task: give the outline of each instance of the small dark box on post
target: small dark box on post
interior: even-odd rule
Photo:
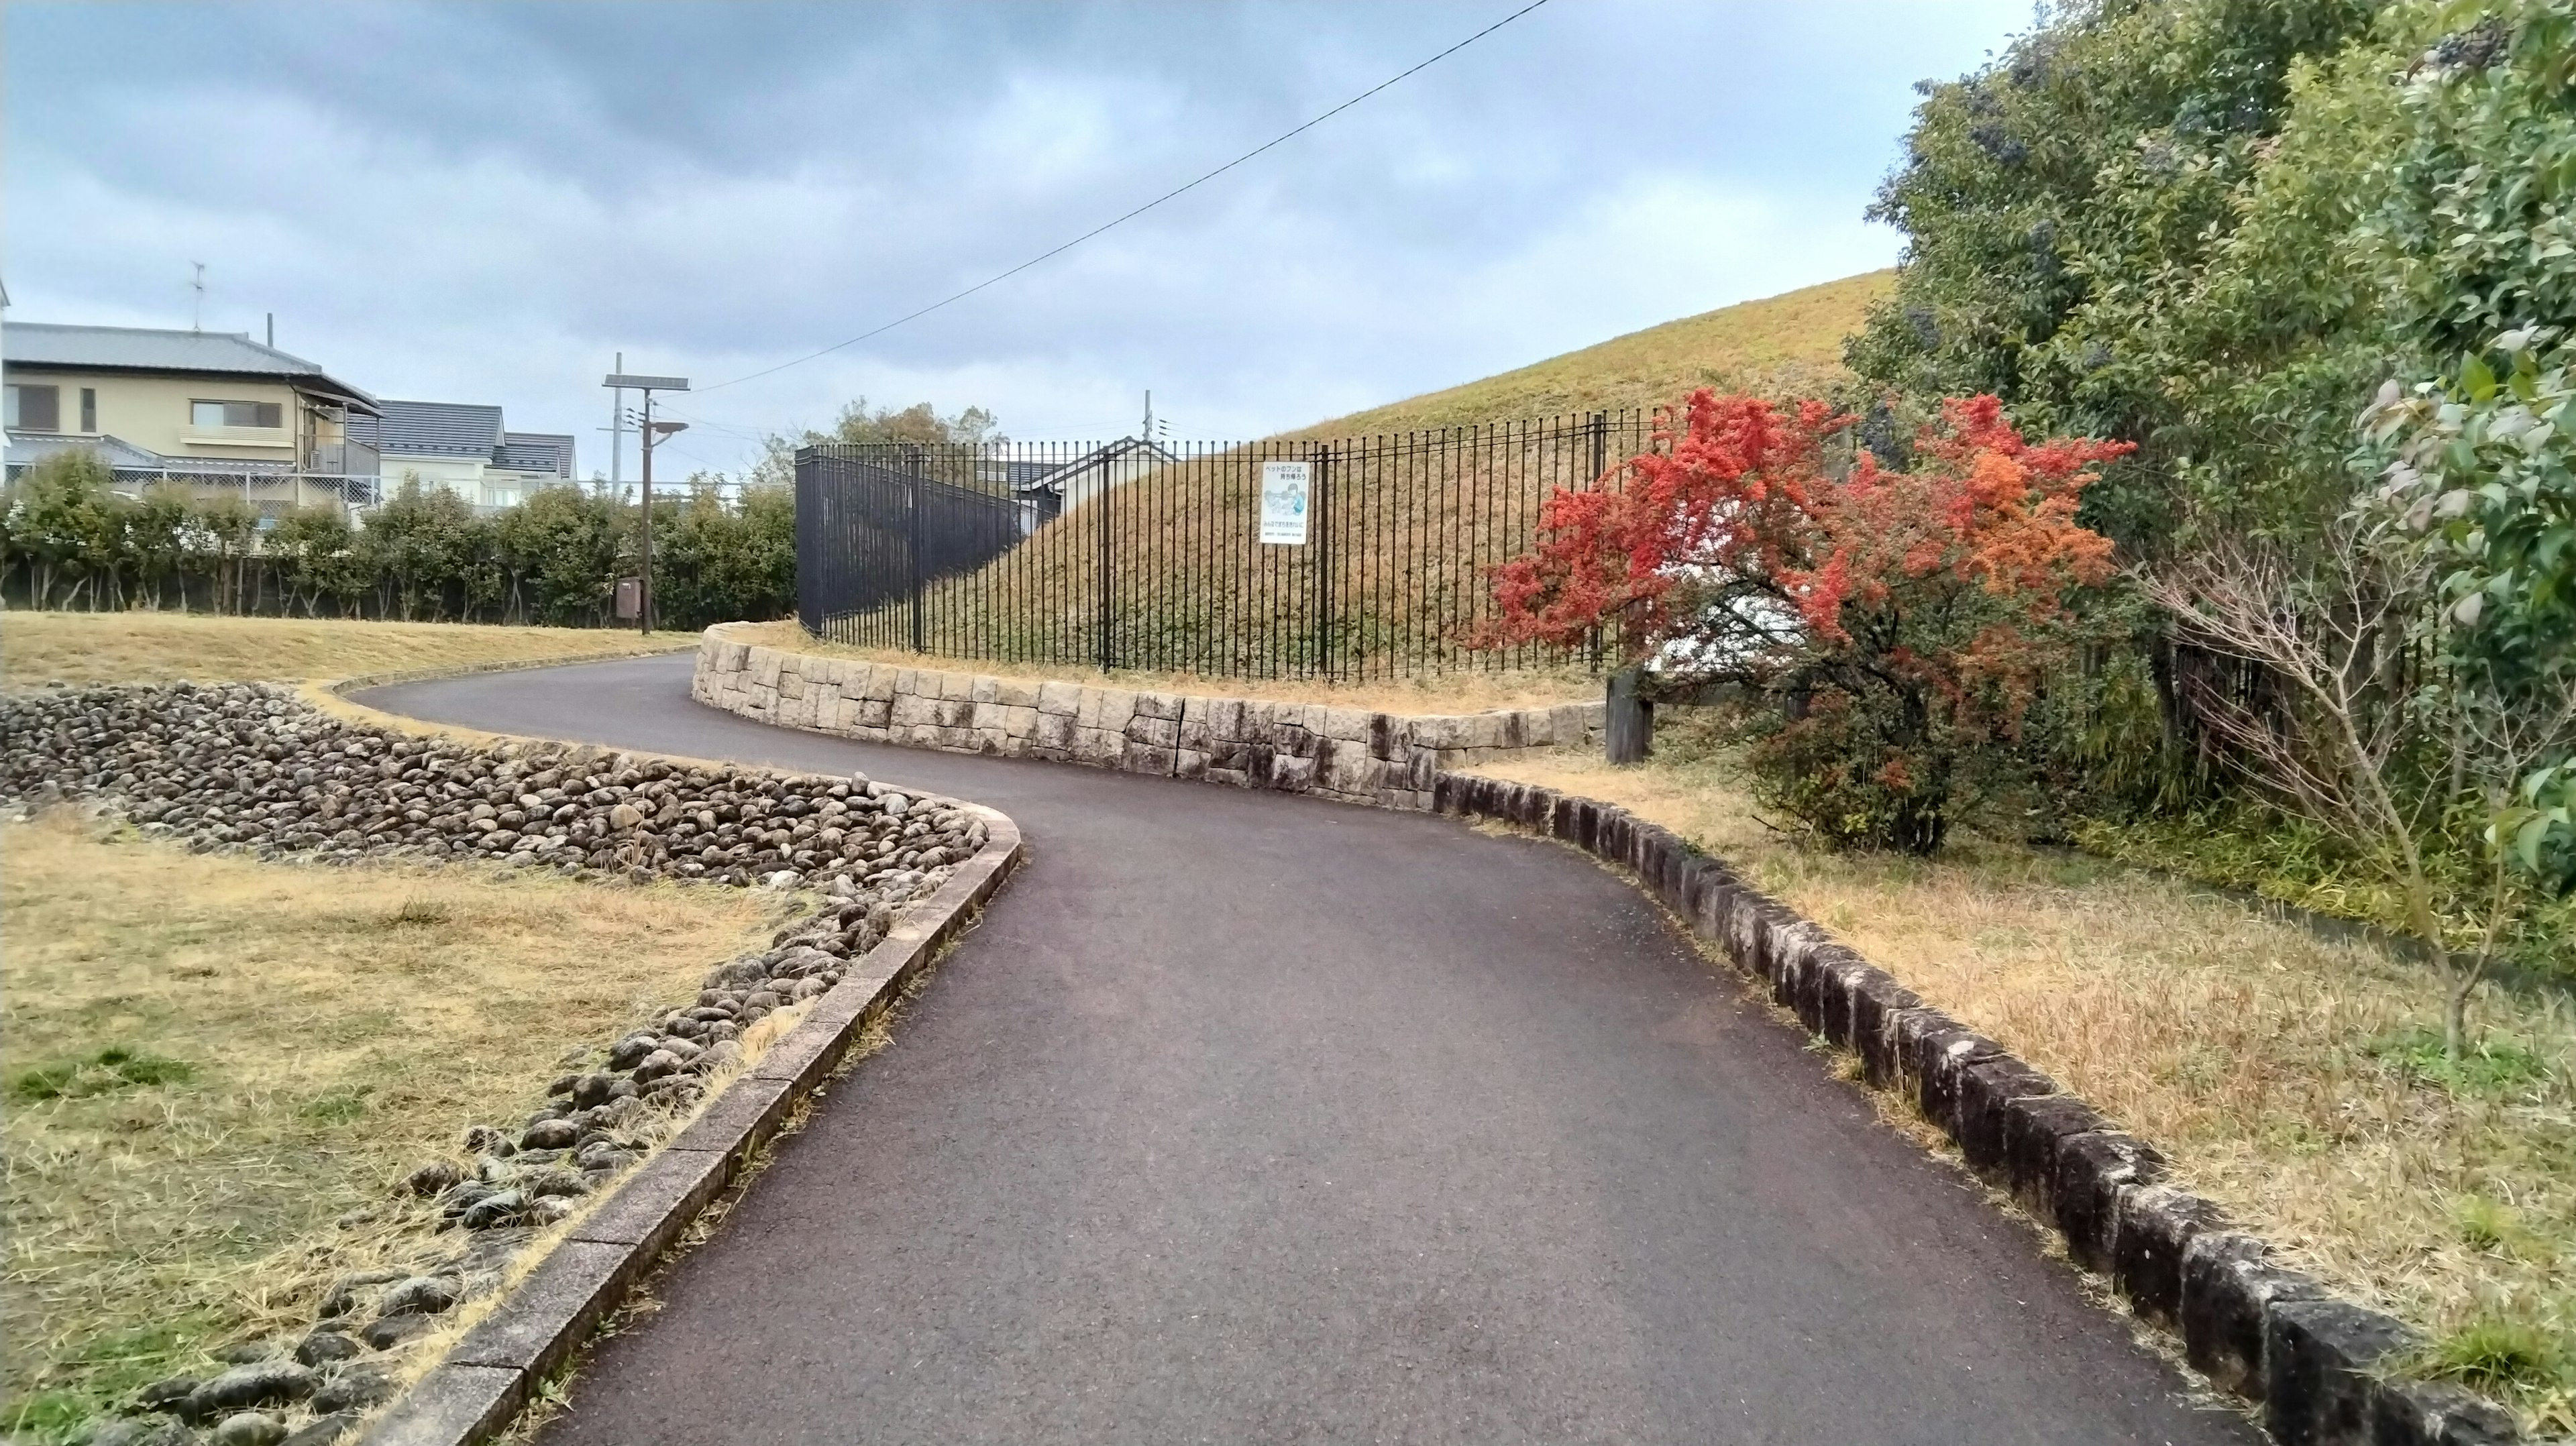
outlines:
[[[616,620],[632,622],[639,618],[641,606],[641,579],[637,575],[617,578],[614,588],[613,612]]]

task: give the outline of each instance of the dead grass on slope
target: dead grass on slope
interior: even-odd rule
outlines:
[[[2440,1060],[2441,987],[2427,972],[2363,943],[2331,942],[2194,884],[2086,857],[1967,838],[1936,860],[1816,852],[1763,825],[1722,758],[1615,769],[1595,756],[1557,753],[1498,763],[1484,771],[1618,804],[1681,835],[1827,927],[1931,1002],[1999,1041],[2174,1157],[2181,1178],[2342,1290],[2431,1329],[2439,1338],[2434,1365],[2506,1395],[2543,1429],[2576,1430],[2576,1013],[2563,996],[2486,990],[2478,1003],[2485,1049],[2456,1071]]]
[[[448,865],[293,866],[187,852],[61,809],[0,829],[8,952],[0,963],[0,1024],[8,1041],[5,1213],[10,1314],[6,1427],[56,1435],[150,1379],[203,1369],[217,1347],[305,1326],[331,1276],[423,1250],[390,1186],[420,1159],[449,1152],[467,1122],[514,1123],[533,1107],[570,1052],[591,1051],[691,991],[708,963],[763,944],[781,902],[742,891],[614,888]]]
[[[1438,715],[1545,706],[1598,699],[1602,680],[1576,669],[1530,669],[1488,672],[1456,671],[1342,684],[1318,679],[1213,677],[1192,673],[1118,669],[1107,673],[1077,665],[945,658],[895,649],[857,647],[815,639],[794,621],[732,625],[725,634],[736,641],[826,656],[856,658],[897,667],[1198,695],[1310,702],[1403,715]]]
[[[1662,324],[1488,378],[1319,423],[1288,436],[1318,439],[1581,412],[1667,406],[1700,385],[1772,395],[1819,394],[1849,379],[1842,363],[1842,341],[1864,325],[1868,307],[1893,288],[1894,271],[1878,271],[1743,303]]]
[[[10,612],[0,617],[0,685],[17,690],[59,681],[76,686],[102,683],[282,681],[660,651],[686,646],[688,635],[665,633],[646,640],[635,633],[587,629],[371,621],[225,617],[142,610],[118,613]]]

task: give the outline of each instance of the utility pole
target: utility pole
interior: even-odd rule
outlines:
[[[623,500],[622,458],[622,440],[625,418],[621,388],[613,391],[612,426],[612,453],[611,496]],[[623,360],[622,351],[615,353],[615,375],[623,373]]]
[[[204,273],[206,268],[204,262],[192,262],[194,276],[191,284],[193,293],[192,308],[192,332],[202,330],[202,304],[205,292]]]
[[[636,389],[645,393],[639,435],[642,462],[637,617],[640,632],[649,635],[652,630],[651,558],[652,554],[652,464],[654,447],[661,438],[686,429],[686,422],[653,420],[651,411],[654,391],[687,391],[690,383],[683,377],[633,375],[617,372],[605,377],[603,385],[621,394],[624,389]]]
[[[1144,417],[1140,440],[1149,444],[1153,441],[1154,431],[1154,422],[1150,388],[1144,392]]]

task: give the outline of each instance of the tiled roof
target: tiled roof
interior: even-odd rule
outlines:
[[[29,464],[60,451],[83,449],[95,450],[113,468],[158,468],[167,466],[173,460],[111,435],[88,436],[12,433],[8,443],[5,460],[12,465]]]
[[[0,351],[6,362],[18,366],[258,376],[294,383],[365,409],[376,406],[373,397],[327,376],[316,363],[250,340],[246,334],[21,322],[8,323]]]
[[[511,470],[534,473],[550,473],[570,480],[575,474],[575,438],[568,434],[544,434],[505,432],[495,457],[496,466]]]
[[[502,408],[494,405],[442,403],[388,399],[380,403],[381,419],[350,419],[349,436],[387,456],[493,458],[502,444]]]

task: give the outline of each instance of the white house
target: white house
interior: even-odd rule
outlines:
[[[425,486],[452,491],[480,509],[514,506],[539,487],[568,484],[577,476],[573,436],[505,431],[502,408],[496,405],[458,404],[386,399],[379,403],[380,418],[351,418],[350,435],[376,449],[388,494],[413,477]]]

